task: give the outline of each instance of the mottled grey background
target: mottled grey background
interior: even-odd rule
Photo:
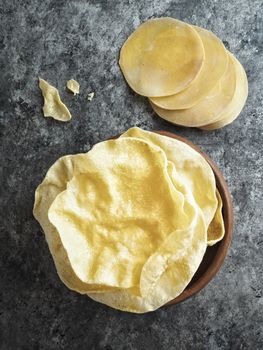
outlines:
[[[263,167],[262,148],[263,137],[262,94],[263,69],[262,56],[262,1],[232,1],[186,0],[106,1],[26,0],[20,1],[0,0],[0,128],[1,166],[0,273],[0,349],[7,349],[184,349],[263,349],[262,251],[263,247],[262,224],[262,171]],[[34,191],[49,167],[59,157],[66,154],[86,151],[95,143],[125,130],[135,125],[148,129],[165,129],[186,137],[202,147],[219,165],[227,180],[234,199],[235,221],[234,239],[224,266],[213,281],[200,293],[182,304],[143,315],[137,315],[120,312],[94,302],[67,289],[58,278],[41,229],[32,216]],[[249,79],[249,95],[246,106],[237,121],[224,129],[209,133],[176,127],[155,116],[146,100],[132,92],[125,83],[117,63],[119,50],[126,38],[142,21],[159,16],[172,16],[213,30],[244,65]],[[38,75],[59,88],[63,99],[73,113],[73,121],[64,124],[42,116],[42,97],[37,85]],[[76,78],[81,83],[81,94],[75,98],[64,90],[66,80]],[[90,104],[85,98],[89,91],[96,91],[96,96]]]

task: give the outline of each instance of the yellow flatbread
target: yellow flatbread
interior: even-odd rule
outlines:
[[[154,110],[160,117],[173,123],[184,126],[193,127],[199,127],[211,123],[218,118],[219,115],[227,108],[231,101],[234,95],[236,84],[236,76],[234,62],[231,54],[229,54],[229,61],[228,66],[226,71],[222,77],[213,89],[209,92],[207,96],[191,108],[180,110],[169,110],[163,109],[157,106],[152,102],[150,102]]]
[[[58,233],[55,227],[50,222],[48,218],[48,211],[50,207],[57,195],[65,190],[69,181],[71,180],[74,174],[83,171],[80,166],[83,162],[81,160],[86,157],[85,154],[73,155],[65,156],[57,160],[50,168],[43,181],[36,190],[35,195],[35,200],[33,212],[34,216],[41,226],[43,230],[59,276],[63,283],[69,288],[77,291],[82,294],[88,291],[107,291],[111,289],[109,286],[89,286],[79,279],[74,272],[71,266],[66,252],[62,244]]]
[[[204,214],[207,227],[213,219],[217,207],[216,186],[214,174],[210,166],[200,154],[189,146],[182,142],[159,134],[147,131],[146,131],[136,127],[131,128],[121,135],[121,137],[133,137],[145,140],[161,148],[165,152],[167,159],[175,165],[177,176],[181,181],[186,182],[186,186],[188,186],[192,193],[198,206],[200,207]]]
[[[217,36],[210,31],[204,29],[193,25],[193,27],[199,35],[202,41],[204,47],[205,55],[204,63],[197,77],[191,85],[182,91],[174,95],[170,96],[150,98],[151,101],[157,106],[161,108],[171,110],[184,109],[192,107],[207,96],[208,94],[215,86],[226,70],[228,62],[228,55],[223,43]]]
[[[163,273],[155,278],[151,288],[147,290],[147,295],[143,296],[135,295],[128,290],[120,290],[104,293],[86,293],[94,300],[100,302],[117,309],[137,313],[142,313],[155,310],[169,301],[180,295],[189,283],[200,264],[206,249],[207,242],[206,239],[206,229],[202,213],[196,205],[196,216],[190,229],[184,231],[182,230],[172,233],[152,258],[155,260],[152,265],[151,257],[148,262],[146,277],[154,275],[156,268],[156,261],[158,262],[157,266],[162,267]],[[148,284],[152,280],[143,280],[144,283]]]
[[[167,172],[167,160],[162,150],[141,140],[130,138],[123,138],[116,140],[106,141],[95,146],[87,155],[85,160],[86,173],[76,174],[68,184],[67,189],[56,197],[49,210],[48,216],[51,223],[56,227],[73,269],[78,277],[87,284],[104,284],[112,287],[125,288],[137,287],[139,283],[141,270],[145,262],[169,234],[176,230],[187,228],[192,221],[183,211],[184,197],[173,185]]]
[[[204,50],[202,42],[198,34],[190,25],[175,19],[167,17],[149,20],[138,27],[131,35],[124,44],[120,52],[120,57],[119,64],[127,82],[133,90],[142,95],[151,97],[172,95],[181,91],[189,86],[197,76],[203,64],[204,58]]]
[[[192,222],[190,226],[187,230],[177,230],[171,234],[147,261],[142,270],[140,281],[140,287],[141,295],[134,293],[132,289],[120,290],[104,293],[87,293],[93,300],[104,303],[111,307],[126,311],[137,313],[142,313],[152,311],[158,308],[182,293],[189,283],[200,264],[206,249],[207,239],[206,227],[203,214],[194,199],[186,184],[178,181],[177,173],[174,164],[168,161],[168,172],[176,187],[180,187],[182,192],[188,200],[187,206],[184,207],[185,211],[192,217]]]
[[[220,202],[215,196],[215,182],[211,168],[201,155],[182,142],[136,128],[132,128],[117,140],[106,141],[96,145],[89,153],[63,157],[51,167],[42,183],[38,188],[35,196],[34,215],[43,228],[60,278],[70,288],[115,308],[138,313],[152,311],[179,295],[189,283],[201,262],[209,239],[220,239],[217,229],[207,237],[207,229],[216,228],[216,223],[220,222]],[[191,171],[195,171],[193,175],[186,175]]]
[[[218,206],[215,215],[208,228],[207,236],[208,241],[208,245],[211,246],[223,239],[225,233],[224,220],[223,222],[222,208],[223,202],[222,204],[222,199],[218,190],[216,192],[218,202]]]
[[[243,67],[237,59],[233,55],[233,59],[235,67],[237,80],[236,81],[236,87],[234,95],[232,100],[226,109],[219,115],[218,120],[211,124],[202,127],[202,129],[207,130],[212,130],[216,129],[221,128],[231,123],[238,117],[244,106],[248,95],[248,83],[246,73]]]

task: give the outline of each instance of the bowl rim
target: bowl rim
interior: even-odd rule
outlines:
[[[229,248],[232,240],[234,219],[232,199],[228,186],[222,173],[214,161],[196,145],[189,140],[181,136],[175,134],[171,132],[160,130],[153,130],[153,132],[181,141],[185,143],[195,150],[204,157],[211,167],[214,173],[217,187],[221,196],[223,204],[222,212],[223,214],[225,229],[225,233],[224,238],[219,242],[215,244],[219,245],[212,263],[208,268],[201,276],[200,278],[191,285],[185,288],[185,290],[178,296],[174,299],[165,304],[164,307],[174,305],[184,301],[202,290],[215,276],[221,267],[227,254]]]

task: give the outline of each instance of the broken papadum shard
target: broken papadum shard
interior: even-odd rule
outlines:
[[[68,80],[66,85],[68,90],[72,92],[74,95],[79,94],[80,89],[80,85],[76,80],[72,79],[71,79],[69,80]]]
[[[93,99],[95,95],[95,92],[90,92],[92,93],[88,93],[87,98],[87,100],[91,102]]]
[[[71,114],[65,104],[61,101],[59,93],[57,89],[49,84],[48,82],[40,78],[39,79],[39,86],[42,92],[42,93],[44,100],[43,113],[45,117],[51,117],[59,121],[63,121],[64,122],[68,121],[72,118]]]

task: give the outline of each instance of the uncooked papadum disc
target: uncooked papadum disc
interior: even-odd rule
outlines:
[[[183,22],[169,17],[152,19],[139,26],[130,36],[124,44],[120,52],[119,64],[127,82],[134,91],[144,96],[153,97],[172,95],[181,91],[188,87],[198,75],[203,64],[204,58],[204,50],[202,42],[199,36],[193,27]]]
[[[234,95],[232,100],[226,109],[222,112],[218,118],[218,120],[211,124],[202,127],[202,129],[207,130],[212,130],[221,128],[231,123],[238,117],[244,106],[248,95],[248,83],[246,73],[243,67],[239,61],[233,56],[232,57],[234,62],[236,73],[237,80],[236,83],[236,87]]]
[[[202,41],[204,47],[205,55],[204,63],[197,77],[192,84],[182,91],[172,96],[149,98],[156,105],[162,108],[170,110],[190,108],[203,99],[211,90],[215,86],[226,70],[228,62],[228,55],[223,43],[217,36],[210,31],[204,29],[193,25],[193,27],[199,35]]]
[[[235,92],[236,82],[236,75],[234,62],[231,54],[229,53],[228,67],[227,67],[226,71],[213,89],[209,92],[207,96],[191,108],[180,110],[168,110],[158,107],[154,103],[150,101],[151,104],[155,112],[162,118],[172,123],[179,125],[191,127],[198,127],[213,123],[214,120],[217,120],[218,116],[227,108],[231,101],[233,97]]]

